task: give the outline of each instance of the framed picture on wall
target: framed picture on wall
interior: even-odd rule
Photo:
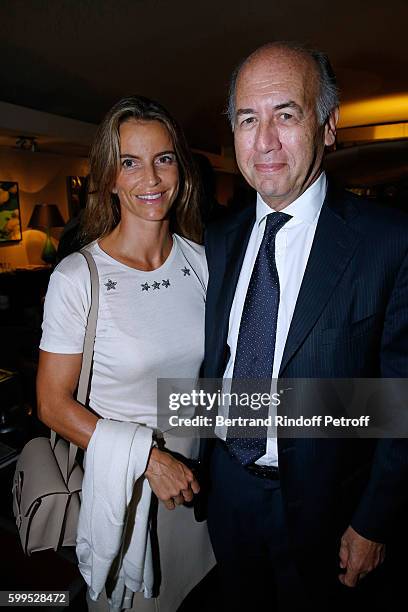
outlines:
[[[67,176],[67,193],[69,216],[69,220],[77,217],[81,210],[85,207],[87,194],[87,182],[86,177],[80,176]]]
[[[0,181],[0,243],[20,241],[22,240],[21,218],[19,202],[18,182]]]

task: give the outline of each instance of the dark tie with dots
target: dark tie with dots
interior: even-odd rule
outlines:
[[[277,232],[288,222],[291,216],[281,212],[268,214],[264,234],[253,269],[248,288],[242,313],[234,365],[231,393],[241,395],[270,392],[274,357],[280,290],[275,258],[275,240]],[[267,426],[261,426],[244,428],[239,424],[228,427],[226,442],[230,453],[243,465],[249,465],[265,454],[266,450]],[[245,401],[238,404],[231,397],[229,418],[239,417],[265,419],[269,411],[269,405],[265,405],[256,411],[251,409]],[[248,431],[251,437],[244,437]]]

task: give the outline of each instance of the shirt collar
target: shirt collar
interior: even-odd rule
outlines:
[[[303,221],[309,224],[313,223],[319,214],[325,198],[327,189],[327,178],[323,171],[317,180],[311,185],[295,200],[281,211],[294,217],[288,223],[292,221]],[[256,221],[258,225],[265,219],[267,215],[275,212],[262,198],[257,192],[256,215]]]

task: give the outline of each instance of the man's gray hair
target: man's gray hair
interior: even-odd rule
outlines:
[[[295,52],[312,59],[315,64],[317,70],[319,81],[319,91],[316,102],[316,110],[319,123],[323,126],[330,114],[339,104],[339,93],[335,74],[330,63],[328,56],[321,51],[310,49],[298,43],[284,42],[274,42],[262,46],[242,61],[235,69],[231,77],[229,88],[227,110],[226,112],[233,130],[235,121],[235,106],[236,86],[239,74],[242,68],[257,54],[263,49],[274,48],[280,48]]]

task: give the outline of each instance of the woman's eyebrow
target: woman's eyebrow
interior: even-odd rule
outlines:
[[[140,157],[136,155],[132,154],[125,153],[121,153],[120,156],[120,158],[125,158],[140,159]],[[156,153],[154,156],[155,157],[162,155],[169,154],[175,154],[175,151],[173,150],[167,150]]]
[[[166,150],[161,152],[160,152],[155,155],[155,157],[162,155],[169,154],[175,154],[175,151],[173,150]]]

